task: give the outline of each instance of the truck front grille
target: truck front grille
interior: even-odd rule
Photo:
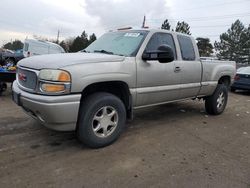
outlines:
[[[37,81],[37,76],[36,72],[34,72],[31,70],[24,69],[22,68],[18,68],[17,71],[17,76],[18,82],[21,86],[25,88],[34,90],[36,89]]]

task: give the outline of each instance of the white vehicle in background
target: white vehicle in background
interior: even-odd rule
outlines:
[[[39,40],[33,39],[25,39],[24,43],[23,52],[24,57],[34,56],[35,55],[52,54],[65,53],[64,49],[59,45],[51,42]]]

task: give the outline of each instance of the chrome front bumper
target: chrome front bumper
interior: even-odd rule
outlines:
[[[20,89],[17,84],[17,81],[15,81],[12,87],[13,95],[13,99],[17,104],[23,108],[26,113],[38,121],[45,126],[51,129],[61,131],[70,131],[75,130],[77,121],[78,114],[80,103],[81,95],[79,94],[66,95],[56,96],[50,96],[40,95],[29,93]]]

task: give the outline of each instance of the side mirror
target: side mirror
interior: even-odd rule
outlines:
[[[153,51],[144,51],[144,53],[142,55],[142,59],[145,60],[157,60],[161,63],[166,63],[171,62],[175,59],[173,50],[170,46],[166,45],[160,45],[157,50]]]

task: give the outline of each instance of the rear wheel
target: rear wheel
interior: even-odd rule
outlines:
[[[216,89],[212,95],[206,98],[205,103],[205,108],[207,113],[213,115],[217,115],[221,114],[224,110],[226,106],[228,98],[228,91],[227,87],[223,84],[218,84],[218,85]]]
[[[122,101],[117,97],[113,95],[108,93],[100,92],[101,93],[96,93],[89,96],[85,99],[81,105],[79,115],[77,130],[77,136],[80,141],[84,144],[92,148],[98,148],[106,146],[112,144],[120,135],[122,131],[125,126],[126,116],[126,112],[125,107]]]

